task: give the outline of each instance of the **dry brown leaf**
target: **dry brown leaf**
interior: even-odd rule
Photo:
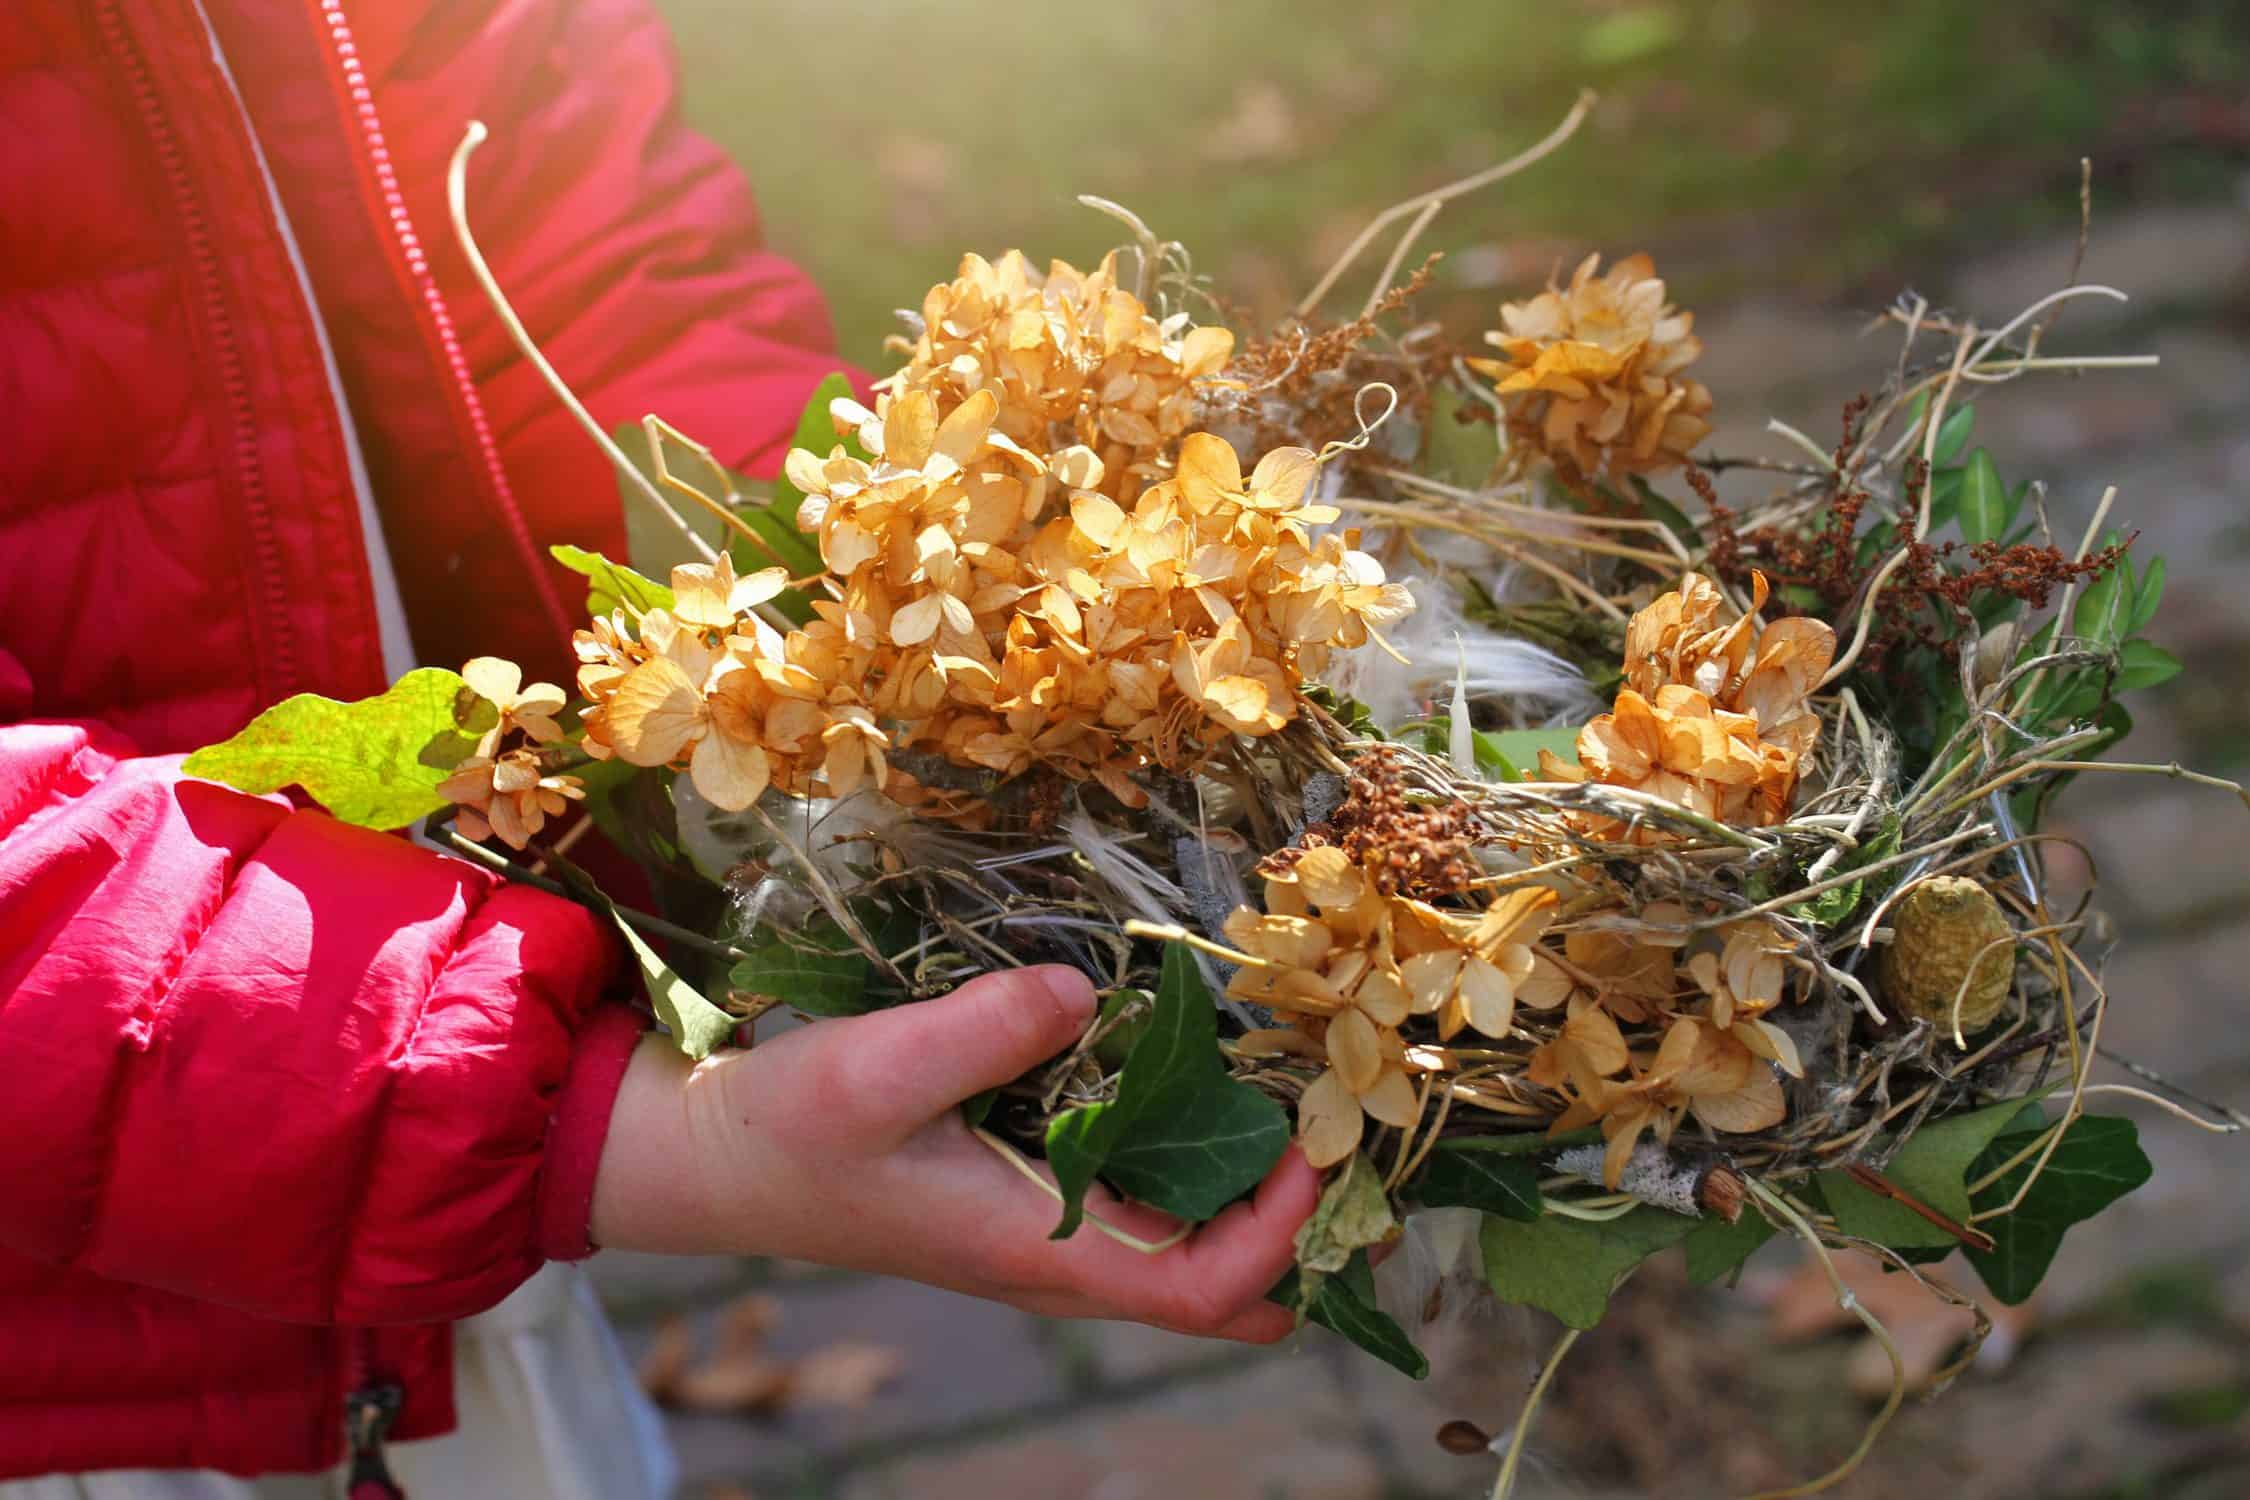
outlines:
[[[881,1390],[899,1378],[906,1368],[906,1357],[900,1349],[871,1343],[844,1341],[815,1350],[796,1362],[789,1393],[790,1402],[855,1410],[864,1406]]]
[[[685,1317],[674,1315],[663,1320],[638,1366],[638,1380],[644,1391],[655,1401],[666,1405],[673,1400],[680,1379],[694,1358],[695,1342],[692,1327]]]

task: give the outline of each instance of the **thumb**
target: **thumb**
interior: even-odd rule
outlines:
[[[987,973],[943,997],[902,1006],[860,1019],[854,1045],[871,1071],[889,1081],[880,1106],[892,1125],[906,1132],[983,1091],[1005,1085],[1073,1044],[1096,1013],[1094,990],[1084,975],[1066,966],[1049,965]]]

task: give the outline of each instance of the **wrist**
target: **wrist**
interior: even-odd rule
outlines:
[[[597,1246],[590,1227],[599,1164],[614,1124],[624,1076],[646,1030],[644,1017],[620,1003],[595,1007],[576,1035],[569,1065],[551,1114],[536,1207],[536,1249],[546,1259],[575,1260],[591,1254]]]
[[[724,1054],[697,1064],[680,1053],[669,1038],[652,1032],[641,1039],[623,1072],[612,1120],[592,1186],[589,1222],[592,1240],[601,1247],[672,1253],[741,1252],[744,1248],[730,1227],[728,1209],[711,1190],[720,1164],[708,1159],[709,1131],[697,1129],[700,1115],[723,1108],[722,1074],[742,1054]]]

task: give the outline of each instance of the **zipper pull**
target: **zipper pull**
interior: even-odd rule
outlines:
[[[347,1500],[407,1500],[391,1473],[384,1458],[383,1444],[403,1405],[403,1390],[394,1383],[359,1388],[346,1398],[345,1409],[349,1463],[347,1478]]]

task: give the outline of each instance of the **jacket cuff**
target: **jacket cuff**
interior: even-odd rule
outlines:
[[[648,1021],[641,1013],[620,1002],[598,1006],[576,1037],[567,1073],[552,1116],[539,1189],[536,1251],[547,1260],[580,1260],[597,1250],[590,1236],[590,1215],[595,1181],[624,1072]]]

